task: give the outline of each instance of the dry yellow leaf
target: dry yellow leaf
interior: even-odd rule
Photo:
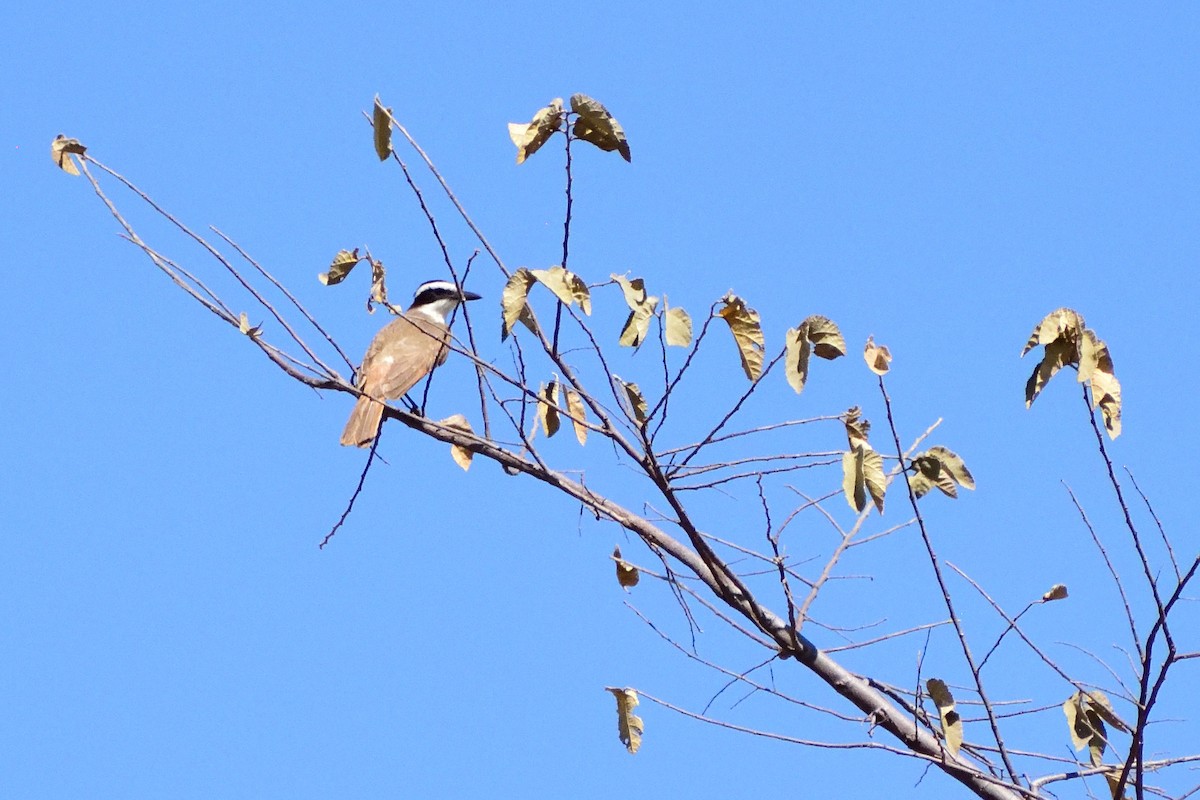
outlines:
[[[1102,761],[1104,752],[1107,746],[1107,732],[1102,718],[1091,699],[1091,693],[1077,691],[1062,705],[1066,716],[1073,745],[1076,751],[1088,746],[1090,759],[1092,765],[1099,765]]]
[[[629,588],[637,585],[640,579],[640,575],[638,571],[635,567],[623,560],[619,546],[615,546],[612,558],[616,561],[616,572],[619,585],[628,591]]]
[[[67,137],[63,134],[58,134],[52,142],[51,149],[52,159],[59,168],[71,175],[77,176],[81,174],[79,169],[70,155],[83,155],[87,148],[79,140]]]
[[[372,272],[372,283],[369,301],[387,305],[388,301],[385,281],[386,275],[386,270],[382,262],[376,259],[371,260]],[[368,309],[373,312],[369,302]]]
[[[610,276],[621,288],[626,302],[631,310],[619,337],[619,346],[639,347],[648,334],[650,323],[659,301],[658,297],[647,295],[642,278],[629,279],[625,276],[614,274]]]
[[[579,276],[572,273],[560,266],[555,266],[545,270],[531,270],[530,273],[534,279],[546,286],[562,303],[569,305],[576,301],[585,314],[590,316],[591,312],[590,294],[586,284]]]
[[[631,279],[624,275],[611,274],[610,278],[618,284],[622,290],[627,305],[632,309],[636,309],[651,300],[645,288],[643,279],[639,277]]]
[[[669,307],[665,313],[665,341],[668,346],[688,347],[691,343],[693,330],[690,316],[682,307]]]
[[[392,152],[391,137],[391,109],[383,106],[377,94],[374,101],[373,114],[372,118],[374,147],[378,158],[382,161],[387,159]]]
[[[527,305],[527,299],[528,293],[535,280],[531,272],[523,267],[512,274],[504,287],[501,300],[503,320],[502,329],[502,341],[510,334],[514,325],[519,320],[535,331],[533,319]]]
[[[882,456],[873,449],[868,440],[870,422],[862,418],[859,407],[851,407],[842,417],[850,449],[843,454],[843,489],[850,506],[860,513],[866,508],[868,494],[878,510],[882,513],[886,488],[886,478],[884,474]]]
[[[1087,723],[1083,707],[1084,703],[1082,693],[1076,690],[1063,704],[1064,713],[1067,719],[1069,731],[1074,749],[1078,751],[1087,745],[1092,735],[1092,731]]]
[[[867,419],[861,417],[861,409],[856,406],[847,410],[841,417],[847,436],[850,449],[862,446],[867,449],[871,449],[868,439],[871,425]]]
[[[925,453],[936,458],[940,461],[942,467],[956,483],[971,491],[976,488],[975,482],[963,459],[955,453],[942,446],[935,446],[928,449]]]
[[[1112,360],[1106,344],[1090,329],[1084,329],[1079,345],[1079,358],[1078,381],[1089,383],[1093,408],[1101,407],[1107,431],[1113,440],[1119,435],[1121,428],[1121,386],[1115,375]]]
[[[1070,308],[1060,308],[1045,317],[1036,327],[1022,351],[1022,357],[1037,345],[1044,345],[1044,354],[1041,362],[1036,366],[1026,384],[1025,394],[1028,409],[1050,379],[1065,366],[1072,365],[1078,367],[1077,381],[1088,383],[1093,407],[1101,408],[1105,426],[1110,438],[1115,439],[1121,433],[1121,386],[1114,373],[1112,360],[1106,344],[1090,329],[1086,328],[1083,317]]]
[[[871,498],[879,513],[883,512],[886,489],[886,477],[884,473],[882,455],[872,449],[866,449],[863,454],[862,471],[864,483]]]
[[[1119,792],[1120,786],[1120,777],[1122,769],[1118,767],[1105,772],[1104,776],[1113,800],[1129,800],[1129,796]],[[1131,779],[1131,773],[1126,775],[1126,786]]]
[[[1115,375],[1097,372],[1093,377],[1090,387],[1094,404],[1098,404],[1102,412],[1105,426],[1111,440],[1117,438],[1121,432],[1121,402],[1120,385]]]
[[[955,709],[955,702],[952,695],[944,681],[935,678],[927,681],[926,687],[931,698],[937,707],[946,744],[946,750],[952,756],[956,756],[963,742],[963,728],[960,715]]]
[[[1021,352],[1022,357],[1035,347],[1039,345],[1045,346],[1059,339],[1067,339],[1072,343],[1077,342],[1085,326],[1084,318],[1073,310],[1065,307],[1056,310],[1045,316],[1034,329],[1029,339]]]
[[[341,250],[335,256],[327,273],[319,273],[318,278],[322,284],[329,286],[335,285],[343,281],[360,260],[357,247],[353,251]]]
[[[630,410],[637,423],[642,424],[646,423],[646,416],[648,412],[648,407],[639,387],[636,383],[627,383],[616,376],[612,378],[622,387]]]
[[[1049,602],[1064,599],[1068,597],[1068,593],[1067,586],[1063,584],[1054,584],[1042,597],[1042,602]]]
[[[888,348],[883,345],[876,345],[873,340],[873,336],[869,336],[864,349],[864,358],[871,371],[880,376],[885,375],[890,369],[890,364],[892,357]]]
[[[1105,721],[1122,731],[1127,733],[1131,732],[1130,727],[1115,714],[1111,702],[1105,693],[1099,690],[1093,690],[1087,693],[1088,707]]]
[[[797,394],[801,394],[807,382],[809,371],[809,363],[812,350],[812,346],[803,323],[800,327],[790,329],[786,332],[785,339],[786,354],[785,359],[785,367],[787,380]]]
[[[618,715],[618,727],[620,739],[630,754],[635,754],[639,748],[644,730],[643,720],[633,713],[633,709],[640,703],[636,691],[630,688],[605,687],[616,699]]]
[[[843,490],[849,504],[855,511],[860,513],[866,508],[867,502],[866,486],[864,471],[864,456],[866,451],[860,446],[844,453],[842,461],[843,469]]]
[[[957,487],[952,478],[942,468],[941,461],[922,452],[913,458],[912,463],[915,472],[908,476],[908,481],[915,495],[918,499],[924,496],[935,486],[947,495],[953,498],[957,497]]]
[[[1078,751],[1086,745],[1089,749],[1090,760],[1093,765],[1099,765],[1102,761],[1107,742],[1106,722],[1127,733],[1131,729],[1114,712],[1110,701],[1102,691],[1093,690],[1088,692],[1075,691],[1063,705],[1074,747]]]
[[[574,94],[570,100],[571,109],[578,115],[573,127],[574,136],[590,143],[605,151],[617,150],[627,162],[631,162],[630,148],[623,129],[607,109],[599,102],[584,94]]]
[[[717,312],[728,324],[737,346],[744,372],[751,381],[756,381],[762,374],[765,343],[758,312],[746,305],[743,299],[730,292],[722,300],[724,307]]]
[[[574,390],[568,389],[566,395],[567,409],[572,418],[572,425],[579,445],[585,445],[588,434],[588,428],[583,422],[586,418],[586,410],[580,394]]]
[[[847,354],[847,347],[843,337],[837,325],[828,318],[818,315],[811,315],[803,321],[801,327],[806,329],[807,338],[812,342],[814,354],[829,361]]]
[[[536,112],[530,123],[508,123],[509,136],[518,149],[516,164],[521,164],[529,156],[535,153],[557,131],[561,129],[563,122],[563,102],[561,98],[555,98],[550,104]]]
[[[474,451],[456,444],[451,444],[451,455],[456,464],[466,471],[471,465]],[[455,414],[440,421],[440,425],[467,433],[473,434],[473,430],[468,420],[461,414]]]
[[[931,488],[936,487],[949,497],[957,498],[957,485],[973,490],[976,483],[961,457],[944,447],[936,446],[914,456],[912,460],[912,466],[917,471],[907,478],[917,498],[923,497]]]
[[[1050,379],[1061,369],[1068,364],[1077,362],[1077,347],[1074,341],[1064,338],[1060,338],[1052,341],[1045,346],[1043,359],[1035,368],[1027,382],[1025,391],[1026,403],[1026,408],[1030,407]]]
[[[558,407],[558,381],[551,381],[550,383],[541,387],[538,394],[539,400],[537,414],[542,427],[548,438],[556,434],[560,428],[560,419]]]
[[[801,393],[808,380],[810,358],[813,353],[829,361],[846,354],[846,345],[837,325],[827,318],[817,315],[811,315],[797,327],[788,330],[786,336],[786,354],[785,363],[787,380],[797,394]]]
[[[259,336],[261,333],[261,326],[251,326],[246,313],[242,312],[239,316],[239,332],[252,338]]]

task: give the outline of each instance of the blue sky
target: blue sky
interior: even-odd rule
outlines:
[[[1091,681],[1107,675],[1058,641],[1073,641],[1120,666],[1118,606],[1060,480],[1074,487],[1105,540],[1121,533],[1071,375],[1060,376],[1028,412],[1021,395],[1031,364],[1016,355],[1043,314],[1070,305],[1109,343],[1125,393],[1125,433],[1111,449],[1151,496],[1182,557],[1195,551],[1186,469],[1199,444],[1189,352],[1200,288],[1197,8],[1003,4],[676,6],[618,2],[591,6],[424,4],[418,7],[75,4],[10,9],[1,35],[0,228],[11,276],[0,298],[8,389],[0,394],[3,533],[0,795],[13,798],[609,796],[620,785],[644,795],[745,796],[773,791],[792,769],[809,791],[957,797],[957,787],[909,762],[878,754],[806,751],[703,726],[647,704],[645,747],[632,758],[618,744],[609,685],[633,685],[689,708],[701,708],[724,682],[673,652],[622,605],[628,598],[677,635],[685,631],[670,597],[652,585],[621,593],[607,557],[615,543],[643,562],[637,545],[539,486],[480,464],[465,476],[437,445],[395,429],[348,525],[324,552],[316,547],[356,483],[363,455],[336,446],[350,399],[302,389],[170,285],[128,244],[85,183],[54,170],[46,153],[55,133],[71,134],[197,229],[216,224],[293,288],[356,357],[383,320],[363,314],[360,285],[327,290],[314,279],[338,249],[366,245],[389,265],[393,296],[442,273],[440,257],[396,170],[377,163],[363,114],[378,92],[430,153],[509,265],[551,266],[561,255],[562,160],[550,147],[518,168],[504,127],[557,97],[583,91],[606,102],[629,134],[633,164],[592,151],[578,154],[572,268],[594,281],[628,270],[696,315],[732,287],[763,315],[770,348],[809,313],[837,320],[851,345],[851,358],[819,365],[800,399],[779,382],[752,412],[756,419],[834,414],[859,403],[883,440],[882,404],[857,351],[870,333],[896,356],[889,387],[906,440],[943,418],[935,439],[964,455],[980,486],[955,503],[932,497],[926,508],[943,553],[1016,610],[1057,581],[1071,585],[1072,601],[1046,607],[1030,627]],[[932,621],[927,568],[907,533],[846,566],[876,579],[836,586],[817,608],[834,625]],[[732,345],[718,339],[677,421],[682,436],[742,387]],[[739,695],[712,707],[724,719],[796,735],[858,740],[861,728],[829,728],[760,697],[731,707]],[[547,451],[636,506],[644,500],[603,456],[556,440]],[[920,640],[848,657],[851,666],[911,686]],[[758,521],[757,501],[720,497],[701,506],[706,526],[736,536]],[[1041,669],[1003,673],[1003,695],[1059,703],[1068,692]],[[761,659],[711,625],[702,651],[741,670]],[[191,265],[206,262],[143,212],[130,212],[145,237]],[[472,383],[463,367],[448,366],[431,414],[448,415]],[[1183,691],[1167,696],[1176,737],[1197,741],[1195,697]],[[818,705],[838,706],[834,693],[783,664],[774,676]],[[1066,754],[1065,725],[1053,715],[1028,725],[1036,744]],[[962,682],[948,637],[932,640],[926,667]],[[966,619],[990,643],[998,624],[960,582]],[[460,265],[475,246],[442,204],[436,208]],[[843,446],[835,425],[781,446],[817,450]],[[490,314],[503,281],[481,267],[476,285]],[[620,296],[610,288],[595,324],[620,327]],[[647,352],[624,368],[654,375]],[[898,498],[884,523],[904,520]]]

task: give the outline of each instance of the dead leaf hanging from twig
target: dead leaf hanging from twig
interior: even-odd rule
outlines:
[[[625,161],[631,162],[630,148],[623,129],[602,103],[584,94],[574,94],[570,100],[571,109],[578,115],[572,129],[575,137],[588,142],[605,151],[617,150]]]
[[[630,754],[635,754],[639,748],[644,730],[643,722],[640,717],[633,713],[633,709],[640,703],[635,689],[629,688],[605,687],[613,695],[617,701],[619,735],[622,742]]]
[[[744,372],[751,381],[756,381],[762,374],[765,343],[758,312],[748,307],[743,299],[729,292],[721,301],[726,305],[717,312],[728,324],[737,346]]]
[[[562,128],[563,120],[563,98],[555,98],[551,103],[537,111],[530,123],[508,123],[509,136],[518,149],[516,164],[521,164],[545,144],[554,133]]]

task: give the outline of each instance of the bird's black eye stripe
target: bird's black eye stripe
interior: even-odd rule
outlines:
[[[452,287],[440,286],[425,289],[418,293],[413,301],[413,305],[420,305],[432,302],[439,299],[456,297],[459,295]]]

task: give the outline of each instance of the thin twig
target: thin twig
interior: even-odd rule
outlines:
[[[343,351],[337,343],[288,289],[268,272],[237,243],[216,227],[210,226],[212,230],[232,247],[265,278],[281,292],[305,318],[322,336],[338,354],[347,365],[352,373],[355,369],[355,365]]]
[[[1097,534],[1081,504],[1070,487],[1064,481],[1063,485],[1066,489],[1084,524],[1094,544],[1101,556],[1117,589],[1125,611],[1126,619],[1130,629],[1131,639],[1141,658],[1142,655],[1142,641],[1138,632],[1130,601],[1126,592],[1121,578],[1108,554],[1107,550]]]
[[[950,593],[942,575],[939,560],[925,524],[911,483],[906,479],[904,483],[933,572],[954,629],[959,640],[960,648],[973,678],[978,695],[983,701],[993,736],[1008,775],[1015,784],[1018,780],[1018,774],[1006,750],[999,726],[985,690],[978,668],[974,662],[966,635],[954,606]],[[890,398],[886,390],[883,377],[879,376],[878,381],[879,389],[884,401],[888,421],[897,455],[903,468],[905,456],[894,419]]]
[[[1143,492],[1131,470],[1126,466],[1125,471],[1156,525],[1159,534],[1175,573],[1177,582],[1182,579],[1181,572],[1170,540],[1165,531],[1164,527],[1147,495]]]
[[[323,549],[347,519],[364,485],[366,477],[376,456],[377,447],[382,435],[382,424],[379,431],[377,431],[372,443],[367,460],[360,475],[356,486],[349,500],[345,509],[337,521],[319,544],[319,549]]]

